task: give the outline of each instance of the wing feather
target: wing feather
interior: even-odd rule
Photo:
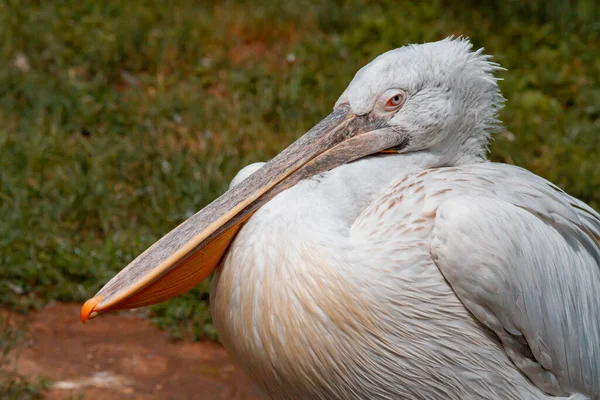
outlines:
[[[514,363],[541,389],[553,395],[581,392],[600,399],[600,284],[599,245],[593,238],[599,227],[596,213],[588,207],[569,208],[574,199],[564,193],[545,198],[545,202],[537,205],[522,200],[529,196],[519,193],[518,186],[513,200],[467,195],[452,196],[439,206],[432,234],[432,257],[465,306],[481,321],[497,334]],[[523,338],[532,353],[523,350]],[[536,190],[533,184],[527,191]]]

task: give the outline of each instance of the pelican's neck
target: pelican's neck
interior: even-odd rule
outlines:
[[[345,220],[352,221],[380,194],[394,183],[410,174],[431,168],[446,167],[476,163],[486,161],[477,154],[470,155],[464,154],[459,157],[451,153],[441,152],[434,149],[430,150],[393,155],[382,155],[365,158],[339,167],[300,183],[297,189],[291,188],[291,192],[297,190],[298,196],[309,196],[323,199],[324,208],[314,211],[321,214],[318,218],[343,215]]]
[[[316,176],[300,184],[297,189],[292,188],[291,191],[298,190],[298,196],[318,202],[320,208],[311,208],[311,213],[315,219],[322,221],[327,219],[344,220],[343,227],[348,228],[363,210],[379,195],[397,180],[409,174],[425,169],[433,161],[433,157],[420,155],[416,157],[412,154],[399,154],[397,155],[384,155],[365,158],[348,164],[342,165],[332,170]]]

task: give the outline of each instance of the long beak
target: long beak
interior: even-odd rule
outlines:
[[[134,308],[164,301],[188,291],[210,275],[222,259],[228,247],[243,224],[254,212],[277,194],[301,180],[358,158],[396,146],[400,139],[395,135],[391,136],[381,129],[387,123],[387,117],[374,117],[368,114],[360,116],[351,113],[346,104],[340,106],[303,136],[253,174],[167,234],[140,255],[114,277],[91,299],[84,304],[81,311],[81,318],[83,322],[102,312],[113,310]]]

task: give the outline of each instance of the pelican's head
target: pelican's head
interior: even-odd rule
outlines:
[[[498,124],[497,113],[504,102],[493,73],[500,68],[498,64],[488,61],[492,57],[482,54],[483,49],[473,52],[471,43],[466,39],[448,39],[437,42],[407,46],[384,53],[365,66],[359,71],[336,103],[336,107],[349,106],[350,112],[359,115],[373,114],[390,116],[385,128],[401,133],[404,138],[400,152],[411,152],[434,148],[443,141],[444,150],[466,152],[468,156],[484,157],[490,133]]]
[[[98,294],[83,306],[81,316],[84,321],[102,311],[137,307],[163,301],[185,292],[207,277],[219,263],[240,227],[254,212],[277,194],[301,180],[357,159],[378,153],[404,153],[426,151],[459,157],[464,153],[471,157],[483,157],[490,130],[497,124],[496,115],[502,101],[493,73],[498,67],[479,51],[472,52],[472,45],[466,39],[447,39],[438,42],[404,47],[383,54],[361,69],[337,102],[333,112],[285,150],[223,195],[170,232],[133,261],[102,288]]]

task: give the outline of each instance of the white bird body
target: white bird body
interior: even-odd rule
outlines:
[[[600,237],[600,217],[576,199],[555,190],[550,183],[518,167],[486,162],[447,168],[424,169],[413,165],[408,170],[402,156],[383,156],[344,165],[313,180],[303,181],[277,196],[257,212],[240,231],[213,282],[212,304],[214,321],[229,352],[269,398],[282,399],[554,399],[530,381],[544,379],[538,363],[507,342],[504,346],[492,331],[497,327],[490,320],[508,318],[507,334],[520,344],[521,331],[542,324],[528,346],[556,345],[542,351],[561,381],[559,385],[546,384],[543,389],[556,395],[580,392],[599,393],[597,356],[600,334],[595,316],[600,307],[597,291],[600,274],[594,255],[565,244],[558,231],[538,232],[545,223],[535,212],[566,224],[585,226]],[[522,293],[537,298],[546,309],[525,321],[509,320],[519,305],[506,282],[517,284],[524,278],[532,291]],[[468,295],[499,296],[498,302],[479,303],[471,315],[444,274],[467,284]],[[505,247],[523,243],[522,252],[547,257],[559,256],[556,263],[532,272],[523,255],[513,254]],[[513,257],[515,270],[501,264],[502,257]],[[466,263],[467,271],[451,270],[454,261]],[[533,364],[518,368],[509,353],[519,362],[524,358]],[[521,235],[536,235],[532,243],[520,242]],[[574,280],[572,262],[577,262],[579,278]],[[578,305],[579,299],[579,295],[595,302]],[[451,266],[438,267],[441,257]],[[565,362],[574,367],[574,371],[564,371]],[[504,268],[496,273],[485,266]],[[566,292],[553,293],[562,284]],[[468,259],[475,259],[480,264],[471,266]],[[502,215],[501,206],[513,214]],[[452,239],[463,248],[452,247]],[[496,225],[497,231],[483,229]],[[479,214],[491,208],[489,215]],[[506,302],[510,307],[498,310]]]
[[[449,40],[405,47],[385,53],[360,70],[337,102],[333,112],[273,160],[242,169],[226,193],[173,230],[128,265],[82,308],[82,321],[106,310],[137,307],[168,299],[192,287],[221,263],[213,280],[210,309],[225,347],[267,398],[336,400],[371,399],[441,400],[600,399],[600,214],[538,176],[518,167],[487,162],[485,154],[489,136],[497,126],[497,113],[503,100],[492,73],[500,68],[464,39]]]

